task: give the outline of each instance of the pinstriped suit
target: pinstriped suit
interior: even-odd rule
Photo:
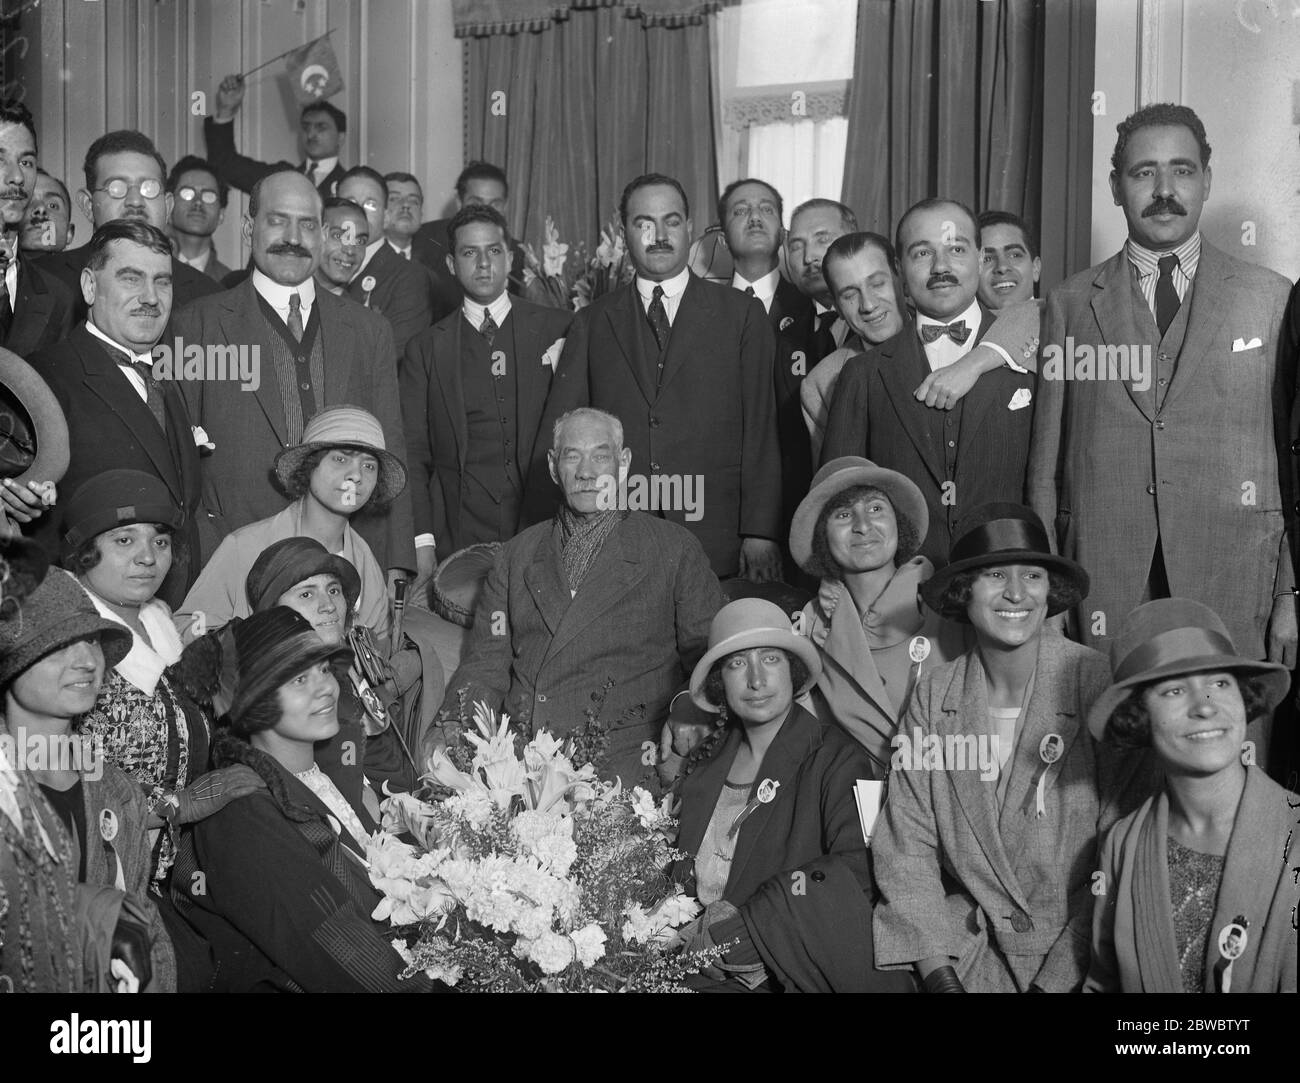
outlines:
[[[934,956],[952,956],[959,977],[969,991],[1026,991],[1031,982],[1049,993],[1077,990],[1088,968],[1092,907],[1089,878],[1097,866],[1098,839],[1111,824],[1144,797],[1134,756],[1119,764],[1087,736],[1085,710],[1109,682],[1109,666],[1101,654],[1047,631],[1041,637],[1033,689],[1010,762],[1006,799],[999,814],[995,780],[983,780],[979,770],[894,770],[872,843],[877,882],[882,898],[875,912],[876,966],[883,969],[904,967]],[[991,734],[985,681],[978,653],[973,650],[924,678],[899,731],[910,738],[916,726],[926,735]],[[1040,766],[1039,743],[1051,732],[1064,739],[1064,753],[1045,771],[1044,817],[1035,816],[1035,775]]]

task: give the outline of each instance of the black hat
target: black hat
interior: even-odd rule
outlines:
[[[347,646],[326,644],[307,620],[295,611],[285,606],[276,606],[244,619],[235,629],[233,638],[238,662],[238,679],[229,713],[231,724],[236,733],[241,733],[240,720],[256,704],[286,681],[323,660],[350,662],[353,654]]]
[[[65,554],[71,554],[87,541],[111,529],[137,523],[160,523],[178,530],[185,524],[184,512],[175,503],[166,485],[156,476],[144,471],[129,469],[111,469],[96,475],[79,486],[66,503],[64,514],[65,530]]]
[[[958,574],[965,571],[1010,564],[1029,564],[1044,567],[1057,574],[1067,585],[1066,594],[1047,610],[1050,617],[1070,608],[1087,596],[1090,584],[1087,572],[1075,562],[1052,553],[1047,534],[1039,517],[1027,506],[1009,503],[988,503],[977,508],[959,525],[957,537],[950,550],[949,562],[920,587],[921,595],[926,604],[936,612],[942,613],[942,598],[947,588]],[[955,618],[968,623],[965,613]]]
[[[245,590],[250,608],[255,612],[272,608],[285,591],[313,576],[327,574],[337,578],[343,590],[347,611],[353,610],[361,591],[360,577],[355,567],[344,557],[330,553],[318,540],[305,537],[293,537],[273,543],[260,553],[245,578]]]
[[[27,481],[57,482],[65,475],[70,459],[70,446],[66,419],[58,400],[40,375],[18,355],[0,347],[0,433],[0,476],[13,477],[16,483],[25,486]]]

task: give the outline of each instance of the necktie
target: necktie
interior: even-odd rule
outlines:
[[[1155,296],[1156,319],[1161,336],[1163,337],[1174,319],[1180,306],[1180,302],[1173,280],[1173,270],[1179,266],[1179,258],[1171,253],[1158,259],[1159,277],[1156,285]]]
[[[146,391],[146,402],[150,412],[165,435],[167,429],[164,395],[161,386],[154,376],[151,362],[147,360],[139,360],[121,350],[112,350],[116,363],[125,368],[132,369],[143,378]]]
[[[303,172],[314,185],[318,184],[316,175],[318,163],[309,159],[304,165]]]
[[[0,343],[6,341],[13,322],[13,310],[7,284],[8,259],[0,258]],[[0,253],[1,258],[4,253]]]
[[[970,331],[963,319],[947,325],[933,324],[922,325],[920,329],[923,342],[928,345],[945,335],[949,336],[957,345],[963,345],[969,337]]]
[[[485,310],[484,317],[479,329],[480,332],[487,341],[490,348],[493,344],[495,335],[499,328],[489,311]]]
[[[671,328],[663,301],[664,293],[663,288],[657,284],[653,289],[651,302],[648,308],[648,320],[661,354],[666,350]]]
[[[817,355],[816,360],[820,360],[832,353],[836,348],[832,327],[837,317],[837,313],[833,310],[828,310],[818,316],[814,339],[814,348]]]
[[[304,336],[304,327],[301,309],[301,299],[299,293],[293,292],[289,300],[289,312],[287,325],[295,340],[300,344]]]
[[[750,285],[745,288],[744,292],[751,297],[755,297],[756,293],[752,285]]]

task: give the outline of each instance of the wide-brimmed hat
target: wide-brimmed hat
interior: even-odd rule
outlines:
[[[776,647],[800,657],[810,673],[805,683],[793,691],[796,697],[807,691],[821,674],[822,666],[819,651],[810,640],[795,633],[789,617],[775,604],[761,599],[745,598],[726,604],[714,617],[710,629],[708,649],[693,671],[690,682],[692,700],[702,709],[716,713],[720,710],[704,697],[704,684],[715,663],[733,653],[757,647]]]
[[[49,569],[44,579],[35,590],[15,606],[0,606],[0,689],[7,687],[12,680],[43,658],[79,639],[98,637],[108,667],[115,666],[132,648],[133,634],[123,625],[102,617],[86,592],[72,576],[61,569]]]
[[[383,430],[377,418],[361,407],[342,405],[320,411],[310,419],[304,431],[301,443],[280,452],[275,461],[276,475],[282,485],[287,487],[293,474],[304,460],[317,450],[336,447],[358,448],[376,456],[380,463],[379,478],[370,500],[376,503],[388,503],[406,488],[406,468],[399,458],[387,450]]]
[[[835,496],[846,489],[857,486],[870,486],[880,490],[889,498],[897,518],[906,520],[915,531],[918,545],[924,540],[929,526],[928,510],[923,494],[917,485],[901,473],[881,467],[867,459],[855,456],[845,456],[826,462],[814,477],[808,493],[799,504],[792,521],[789,539],[791,556],[803,570],[808,571],[811,560],[815,526],[826,504]],[[914,554],[904,553],[901,560],[909,559]]]
[[[346,645],[325,643],[306,619],[294,610],[284,606],[273,606],[240,622],[233,635],[237,659],[238,677],[229,715],[232,724],[238,732],[238,722],[252,707],[269,694],[273,693],[286,681],[323,660],[350,664],[353,652]]]
[[[6,539],[0,539],[0,611],[16,607],[37,588],[46,576],[49,566],[49,556],[38,542],[18,536]]]
[[[0,385],[4,390],[0,395],[0,476],[13,477],[17,484],[25,486],[28,480],[57,483],[65,475],[70,459],[70,443],[65,415],[57,399],[43,378],[19,356],[8,349],[0,348]]]
[[[455,552],[440,563],[434,573],[432,584],[432,608],[441,618],[466,628],[472,628],[476,605],[485,581],[495,564],[502,547],[500,542],[475,543]]]
[[[355,606],[361,591],[360,575],[352,563],[340,555],[332,554],[317,540],[305,537],[293,537],[276,542],[266,548],[258,555],[245,579],[245,591],[250,608],[256,613],[276,606],[278,597],[295,585],[317,575],[331,575],[338,579],[343,591],[347,610],[351,611]]]
[[[112,468],[82,483],[66,502],[64,513],[64,555],[73,552],[85,542],[106,531],[122,526],[139,523],[161,523],[178,531],[185,523],[184,511],[176,505],[166,485],[156,476],[145,471]]]
[[[1111,647],[1112,685],[1099,696],[1088,713],[1088,729],[1094,738],[1101,741],[1111,716],[1135,686],[1193,672],[1230,670],[1262,678],[1269,712],[1286,697],[1291,679],[1285,665],[1240,657],[1222,620],[1212,609],[1198,602],[1181,598],[1158,599],[1139,606],[1125,617]]]
[[[1046,531],[1039,517],[1027,506],[1009,503],[989,503],[976,508],[959,526],[957,536],[950,550],[949,563],[919,587],[923,600],[933,611],[942,613],[941,603],[945,590],[960,572],[996,566],[1018,564],[1038,565],[1055,573],[1069,588],[1048,609],[1049,617],[1065,611],[1087,596],[1090,584],[1087,572],[1074,561],[1052,553]],[[951,615],[958,621],[970,622],[965,613]]]

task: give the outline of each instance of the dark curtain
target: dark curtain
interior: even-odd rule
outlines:
[[[676,176],[686,190],[693,212],[707,215],[717,190],[711,103],[709,33],[704,18],[674,26],[662,21],[649,24],[635,10],[616,5],[572,10],[542,30],[474,37],[466,39],[466,156],[500,164],[511,180],[510,225],[517,236],[540,249],[545,217],[552,216],[564,243],[586,242],[593,251],[600,230],[615,214],[623,186],[638,174],[654,171]],[[493,113],[494,94],[505,91],[505,116]]]
[[[1066,267],[1066,258],[1076,258],[1078,224],[1061,219],[1063,193],[1082,182],[1084,191],[1071,209],[1084,215],[1082,257],[1087,257],[1091,125],[1074,123],[1079,115],[1090,121],[1093,17],[1089,0],[996,0],[972,4],[930,0],[860,0],[854,73],[847,104],[849,127],[842,199],[855,210],[862,227],[890,236],[903,210],[923,197],[944,196],[961,200],[976,210],[1001,209],[1021,215],[1039,230],[1044,259],[1044,287],[1077,267]],[[1055,214],[1044,229],[1044,207]]]

